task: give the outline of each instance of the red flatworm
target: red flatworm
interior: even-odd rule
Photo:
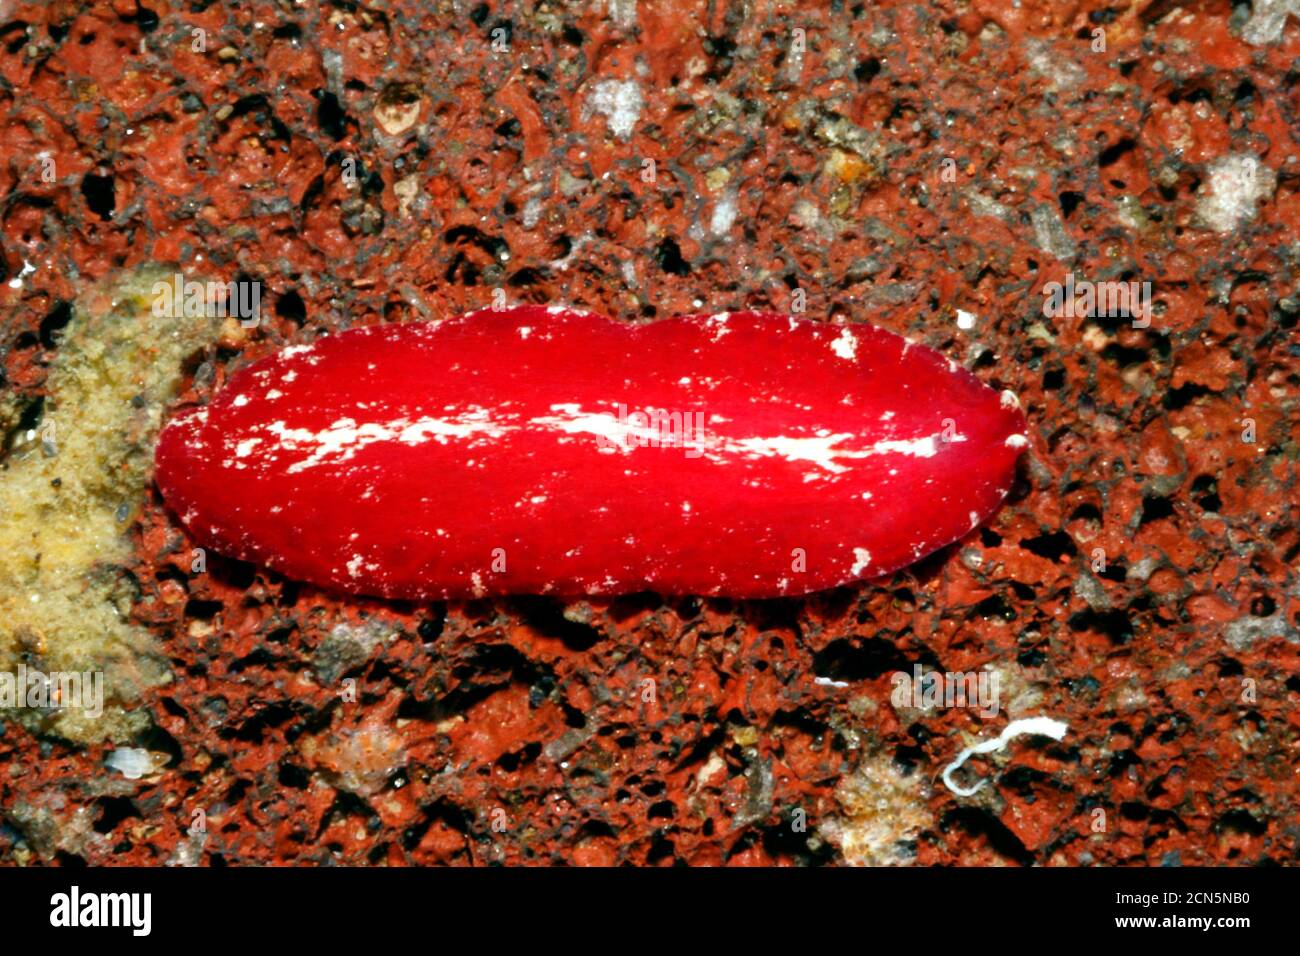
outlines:
[[[407,598],[449,598],[514,593],[598,594],[643,591],[746,597],[805,593],[893,571],[966,534],[996,509],[1012,483],[1016,459],[1027,443],[1024,418],[1010,393],[998,394],[935,352],[868,324],[832,325],[760,313],[680,317],[637,326],[558,307],[485,310],[444,322],[365,327],[286,349],[238,371],[208,406],[179,415],[162,431],[157,450],[157,484],[198,543],[309,582],[361,594]]]

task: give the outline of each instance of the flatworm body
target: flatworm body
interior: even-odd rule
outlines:
[[[891,572],[964,535],[996,509],[1012,483],[1016,460],[1026,443],[1024,418],[1010,393],[998,394],[935,352],[868,324],[832,325],[759,313],[683,317],[636,325],[557,307],[479,311],[447,322],[362,327],[281,351],[238,371],[208,406],[180,414],[162,430],[155,478],[166,500],[199,544],[322,586],[382,597],[439,599],[515,593],[604,594],[640,591],[750,597],[799,594]]]

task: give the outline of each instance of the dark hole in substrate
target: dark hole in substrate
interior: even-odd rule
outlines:
[[[1213,475],[1204,474],[1196,477],[1191,486],[1191,495],[1196,504],[1204,510],[1209,512],[1216,513],[1220,510],[1222,503],[1217,491],[1217,480]]]
[[[1244,669],[1242,664],[1234,658],[1228,657],[1223,657],[1214,662],[1217,667],[1219,677],[1238,677],[1244,675]]]
[[[1215,824],[1215,829],[1219,832],[1230,831],[1253,836],[1261,836],[1267,833],[1268,826],[1267,822],[1258,818],[1245,809],[1239,808],[1227,812],[1218,818]]]
[[[542,596],[528,595],[515,598],[511,603],[513,608],[528,625],[544,636],[560,639],[570,651],[588,651],[604,637],[600,630],[589,624],[568,619],[563,614],[564,604],[556,600]]]
[[[888,672],[903,670],[910,673],[912,664],[893,642],[882,638],[838,638],[813,655],[813,673],[817,676],[840,681],[872,680]],[[937,667],[937,661],[930,660],[922,662]]]
[[[310,774],[304,769],[292,763],[285,761],[280,764],[277,776],[278,782],[283,786],[294,789],[305,790],[310,784]]]
[[[1106,360],[1112,362],[1122,368],[1126,368],[1144,363],[1151,359],[1148,350],[1142,348],[1127,346],[1114,342],[1109,344],[1102,350],[1101,357]],[[1128,320],[1133,317],[1126,314],[1114,318]]]
[[[159,15],[155,11],[141,6],[137,4],[135,15],[125,18],[129,20],[133,20],[142,33],[151,33],[158,28],[160,21]]]
[[[276,301],[276,313],[281,317],[289,320],[300,326],[304,325],[307,315],[305,303],[297,289],[289,289],[280,295]]]
[[[972,608],[970,617],[990,618],[997,617],[1007,621],[1015,620],[1017,616],[1014,610],[1002,595],[992,595],[979,602]]]
[[[1038,647],[1031,647],[1020,650],[1017,655],[1017,663],[1024,667],[1037,667],[1042,665],[1047,659],[1047,655],[1045,651]]]
[[[444,798],[440,798],[422,808],[422,818],[404,831],[401,840],[404,849],[411,850],[417,847],[431,826],[436,822],[467,837],[472,833],[472,818],[466,811]]]
[[[1111,639],[1113,643],[1120,644],[1127,642],[1134,635],[1134,628],[1129,615],[1125,609],[1115,609],[1104,611],[1097,611],[1091,608],[1087,608],[1071,616],[1068,622],[1070,629],[1077,632],[1088,631],[1101,634]]]
[[[167,755],[166,767],[176,767],[183,758],[183,750],[175,738],[165,730],[152,723],[147,729],[137,735],[136,740],[137,745],[147,750],[158,752]]]
[[[28,33],[29,25],[26,21],[15,20],[0,28],[0,38],[6,37],[11,33],[17,34],[12,38],[6,40],[6,51],[11,55],[16,53],[28,44]]]
[[[1141,766],[1142,761],[1132,749],[1125,749],[1114,754],[1109,762],[1108,773],[1110,777],[1117,777],[1124,773],[1129,767]]]
[[[703,49],[712,61],[708,71],[705,75],[707,79],[713,82],[718,82],[724,79],[731,70],[733,65],[733,55],[737,47],[736,42],[726,35],[720,36],[706,36],[702,42]]]
[[[417,633],[423,643],[430,643],[440,637],[444,630],[447,618],[447,604],[440,602],[431,606],[429,616],[421,620],[417,628]]]
[[[207,557],[208,571],[216,581],[245,592],[256,580],[257,571],[256,565],[236,559],[209,553]]]
[[[646,856],[646,865],[652,866],[675,856],[675,844],[665,836],[656,836]]]
[[[112,219],[115,206],[115,178],[112,174],[102,175],[87,173],[83,177],[80,187],[81,192],[89,208],[103,220],[107,221]]]
[[[1196,382],[1188,382],[1183,385],[1169,390],[1165,394],[1163,402],[1167,410],[1178,410],[1184,408],[1196,398],[1204,395],[1211,394],[1211,389]]]
[[[186,604],[184,610],[184,616],[204,620],[211,620],[220,611],[224,608],[224,602],[215,600],[189,599]]]
[[[124,796],[108,796],[97,801],[101,811],[99,819],[94,822],[94,829],[97,833],[104,834],[112,832],[122,821],[133,818],[140,818],[141,814],[132,800]]]
[[[266,112],[269,106],[267,95],[260,93],[255,93],[240,97],[233,105],[226,121],[253,113],[260,124],[266,122]]]
[[[1136,140],[1126,137],[1101,151],[1098,157],[1098,167],[1105,168],[1114,164],[1123,156],[1136,148]]]
[[[1127,578],[1127,568],[1125,562],[1118,560],[1109,561],[1101,570],[1097,572],[1097,576],[1104,579],[1115,582],[1124,582]]]
[[[458,282],[464,286],[471,287],[477,286],[480,273],[478,267],[461,251],[457,251],[453,257],[444,276],[448,282]]]
[[[870,57],[859,62],[854,70],[854,77],[860,82],[865,83],[869,82],[877,76],[881,71],[881,63],[879,59],[875,57]]]
[[[691,271],[690,266],[683,258],[678,243],[671,237],[664,237],[656,247],[654,251],[654,259],[663,271],[673,275],[684,276],[689,275]]]
[[[490,256],[493,260],[502,261],[508,257],[510,250],[507,242],[502,237],[489,235],[471,225],[457,225],[446,231],[443,238],[449,244],[458,245],[471,244],[478,247]]]
[[[1270,595],[1256,595],[1251,602],[1251,615],[1256,617],[1265,618],[1271,617],[1277,611],[1277,603]]]
[[[545,282],[547,276],[544,270],[536,267],[526,266],[513,273],[507,280],[509,285],[516,288],[525,287]]]
[[[1101,511],[1093,504],[1085,502],[1076,507],[1071,513],[1069,517],[1069,521],[1094,521],[1098,523],[1102,523],[1103,517]]]
[[[516,772],[521,766],[527,766],[535,761],[542,751],[542,744],[535,741],[527,744],[519,750],[501,755],[496,761],[496,765],[508,773]]]
[[[53,349],[57,347],[59,340],[58,333],[62,331],[72,319],[73,313],[72,303],[61,299],[41,321],[39,329],[39,339],[43,347],[47,349]]]
[[[782,821],[764,829],[762,835],[763,848],[768,856],[775,859],[791,859],[803,865],[824,865],[833,862],[836,856],[835,848],[827,841],[817,841],[816,846],[810,845],[810,838],[815,835],[815,828],[810,821],[796,817],[793,810],[783,815]],[[906,848],[912,849],[914,844]]]
[[[281,659],[264,646],[254,647],[250,653],[236,659],[227,666],[230,674],[237,674],[252,668],[273,667],[280,663]]]
[[[1015,834],[998,819],[980,807],[959,807],[946,813],[943,819],[943,829],[959,826],[975,838],[983,838],[994,851],[1018,864],[1027,866],[1034,862],[1035,857]]]
[[[1151,809],[1144,804],[1136,801],[1126,801],[1121,804],[1120,809],[1121,816],[1129,821],[1138,822],[1147,819]]]
[[[1078,553],[1077,547],[1069,534],[1063,531],[1058,531],[1020,540],[1019,547],[1036,555],[1058,563],[1062,557],[1068,556],[1073,557]]]
[[[244,720],[236,729],[222,728],[218,735],[224,739],[231,739],[249,743],[261,743],[267,732],[280,726],[295,716],[295,710],[288,704],[282,701],[271,701]]]
[[[1142,504],[1142,515],[1139,526],[1140,527],[1154,521],[1170,517],[1176,513],[1172,497],[1144,496]]]
[[[316,121],[319,128],[334,140],[341,140],[346,136],[348,117],[337,96],[331,91],[321,90],[316,93],[318,100],[318,105],[316,115]]]

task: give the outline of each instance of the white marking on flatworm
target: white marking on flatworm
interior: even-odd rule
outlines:
[[[293,450],[302,445],[312,447],[308,457],[289,466],[287,473],[296,473],[327,461],[336,463],[351,460],[361,449],[374,442],[397,441],[407,444],[419,444],[432,438],[444,444],[449,438],[466,438],[477,435],[497,437],[506,432],[506,428],[489,420],[486,410],[475,409],[453,419],[426,417],[417,420],[397,419],[385,423],[371,422],[358,423],[352,418],[341,418],[324,430],[317,432],[299,428],[287,428],[282,420],[263,427],[278,438],[282,446]]]

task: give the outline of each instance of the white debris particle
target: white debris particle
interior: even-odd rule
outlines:
[[[606,0],[605,7],[609,19],[622,29],[629,30],[637,25],[637,0]]]
[[[1019,434],[1014,434],[1007,437],[1004,443],[1007,447],[1011,447],[1016,448],[1028,446],[1028,440],[1026,436]]]
[[[840,336],[831,344],[831,348],[837,355],[846,360],[850,360],[855,357],[858,341],[849,328],[844,328],[841,332]]]
[[[716,201],[712,214],[710,224],[710,231],[716,236],[723,236],[730,232],[737,215],[737,197],[733,191],[728,191]]]
[[[1065,722],[1046,717],[1033,717],[1011,721],[998,737],[964,749],[958,755],[943,771],[942,778],[946,786],[956,795],[966,797],[972,796],[986,785],[987,780],[982,780],[972,788],[963,788],[953,782],[950,776],[957,770],[973,755],[1003,750],[1013,738],[1026,735],[1045,736],[1058,741],[1062,740],[1068,731],[1068,726]]]
[[[19,274],[12,279],[8,284],[11,289],[20,289],[24,284],[24,280],[26,276],[36,271],[36,267],[29,262],[25,260],[23,266]]]
[[[1075,242],[1065,228],[1056,207],[1044,204],[1036,207],[1031,213],[1031,221],[1035,235],[1035,244],[1045,252],[1064,262],[1072,261],[1077,251]]]
[[[144,748],[118,748],[108,755],[105,761],[106,766],[121,773],[127,780],[136,780],[156,772],[159,768],[159,763],[154,754]]]
[[[869,567],[871,560],[871,554],[866,548],[854,547],[854,561],[850,573],[855,576],[862,574]]]
[[[1030,37],[1026,42],[1029,63],[1032,73],[1047,80],[1054,91],[1074,89],[1086,81],[1087,75],[1085,70],[1070,59],[1068,51],[1054,48],[1048,41]]]
[[[618,138],[625,141],[631,137],[643,105],[643,98],[638,84],[634,80],[624,81],[609,79],[598,82],[584,104],[583,115],[588,119],[593,113],[606,116],[609,131]]]
[[[522,222],[526,229],[533,229],[540,220],[544,208],[542,200],[538,197],[534,196],[529,198],[524,205],[521,216]]]
[[[1209,164],[1207,181],[1197,192],[1196,216],[1200,224],[1213,231],[1224,234],[1233,231],[1255,219],[1257,202],[1270,198],[1276,187],[1276,177],[1272,169],[1261,163],[1255,155],[1246,152],[1221,156]]]
[[[1251,5],[1252,15],[1242,29],[1242,39],[1249,44],[1260,46],[1279,42],[1282,38],[1285,23],[1289,14],[1300,17],[1300,0],[1254,0]]]

